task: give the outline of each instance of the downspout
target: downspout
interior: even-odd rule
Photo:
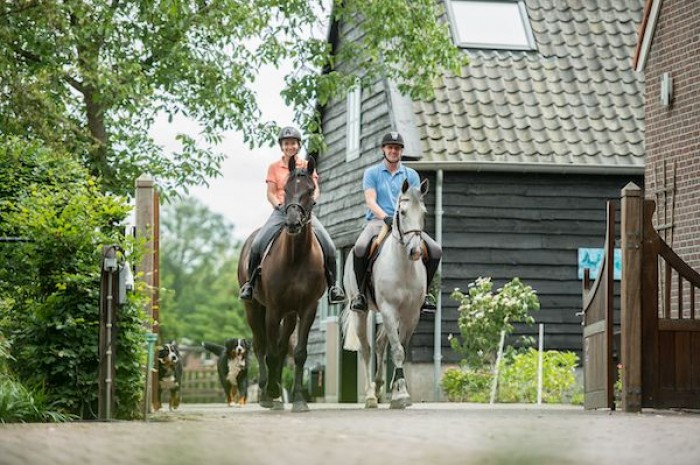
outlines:
[[[441,400],[441,390],[440,386],[442,353],[441,349],[442,317],[442,292],[438,291],[436,298],[436,310],[434,322],[434,399],[436,402]],[[442,246],[443,206],[443,170],[439,168],[436,172],[436,189],[435,212],[435,239],[440,246]],[[442,281],[442,261],[438,265],[437,275]]]

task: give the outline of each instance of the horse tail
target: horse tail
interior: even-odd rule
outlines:
[[[225,348],[224,346],[218,344],[207,342],[202,342],[202,346],[206,350],[214,354],[215,355],[220,356],[223,352]]]
[[[358,335],[359,327],[361,321],[358,313],[350,309],[348,304],[341,314],[341,319],[344,342],[343,349],[350,351],[359,351],[361,346],[360,340]]]

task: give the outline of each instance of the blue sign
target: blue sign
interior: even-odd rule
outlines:
[[[598,274],[598,271],[602,263],[604,254],[604,249],[600,248],[578,248],[578,279],[583,279],[585,267],[590,269],[590,279],[595,280]],[[622,263],[621,254],[621,249],[617,248],[614,251],[614,268],[613,272],[615,280],[621,280]]]

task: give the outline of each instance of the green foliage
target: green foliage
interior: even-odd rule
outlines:
[[[504,360],[499,379],[498,399],[502,402],[521,402],[532,403],[537,401],[538,351],[530,347],[524,353],[513,353]],[[561,403],[570,398],[575,393],[577,386],[574,371],[579,359],[574,352],[543,351],[542,390],[542,402],[547,403]]]
[[[441,385],[450,402],[473,402],[484,403],[489,402],[491,385],[493,377],[492,373],[481,372],[465,369],[451,368],[445,371],[441,380]]]
[[[513,323],[520,322],[531,324],[535,321],[529,313],[539,309],[539,302],[535,290],[515,278],[493,294],[493,284],[490,278],[480,278],[468,285],[468,293],[464,294],[457,288],[450,297],[459,302],[458,325],[461,337],[450,337],[450,343],[453,349],[463,357],[463,364],[473,369],[490,371],[496,360],[501,331],[505,331],[506,335],[511,334],[513,330]]]
[[[30,390],[19,382],[11,378],[7,375],[0,374],[0,423],[33,422],[63,422],[71,420],[76,416],[64,414],[57,410],[49,403],[48,398],[43,390],[39,389]]]
[[[0,138],[0,184],[3,190],[0,200],[0,234],[29,237],[33,242],[10,247],[0,247],[0,329],[10,341],[12,350],[9,368],[19,381],[28,386],[43,386],[47,404],[84,418],[94,417],[97,395],[97,355],[101,248],[103,244],[117,244],[125,247],[123,236],[115,225],[127,215],[128,207],[122,199],[101,193],[95,180],[74,160],[42,148],[37,143],[27,143],[14,139]],[[117,417],[136,416],[141,392],[141,369],[144,359],[144,333],[141,295],[132,295],[130,303],[119,308],[117,359]]]
[[[538,351],[531,348],[519,354],[513,351],[502,360],[496,399],[500,402],[535,403],[537,399]],[[578,358],[574,352],[545,351],[543,355],[543,378],[542,401],[546,403],[568,403],[579,404],[583,403],[582,387],[576,381],[574,373]],[[475,371],[468,368],[453,368],[445,371],[441,381],[441,385],[449,400],[455,402],[489,402],[493,375],[482,371]]]
[[[187,340],[198,343],[204,340],[221,343],[228,337],[249,337],[251,333],[246,321],[242,304],[238,299],[237,269],[239,248],[232,237],[233,226],[220,215],[213,212],[195,198],[185,198],[168,205],[161,216],[161,285],[165,288],[161,295],[161,334],[164,340]]]
[[[443,6],[433,0],[333,1],[334,18],[361,29],[361,42],[334,49],[324,40],[330,14],[325,0],[281,2],[270,0],[212,2],[128,1],[96,0],[89,2],[63,2],[52,0],[37,2],[0,2],[0,132],[37,140],[59,152],[70,153],[100,179],[104,190],[125,194],[142,171],[153,174],[166,191],[201,184],[218,174],[223,157],[213,147],[220,143],[225,131],[238,130],[250,146],[273,142],[276,122],[263,120],[251,86],[267,66],[291,65],[282,98],[294,107],[296,121],[309,133],[319,133],[317,106],[343,94],[347,89],[383,76],[395,81],[400,89],[412,97],[431,96],[433,80],[445,69],[457,74],[467,58],[452,44],[446,22],[433,20],[443,16]],[[165,153],[150,136],[155,120],[162,114],[169,119],[184,116],[198,122],[197,134],[178,134],[181,147],[176,153]],[[323,145],[321,137],[309,138],[312,152]]]

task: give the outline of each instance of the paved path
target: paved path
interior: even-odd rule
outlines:
[[[159,413],[148,422],[136,422],[0,425],[0,464],[96,464],[125,465],[150,464],[341,465],[345,464],[420,465],[484,464],[497,465],[635,464],[700,465],[700,414],[668,411],[637,414],[601,411],[586,412],[579,407],[559,406],[452,404],[415,404],[405,411],[388,410],[384,404],[377,410],[363,410],[360,405],[336,404],[311,404],[312,412],[300,414],[267,411],[254,404],[241,408],[231,408],[216,404],[183,405],[176,413]]]

